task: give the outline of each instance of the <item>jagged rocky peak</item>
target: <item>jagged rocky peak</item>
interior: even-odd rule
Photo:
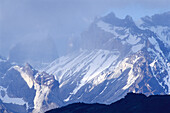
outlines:
[[[128,14],[125,18],[125,20],[133,21],[133,18],[129,15]]]
[[[90,26],[88,30],[83,33],[82,34],[82,48],[89,49],[95,49],[116,50],[120,51],[120,54],[121,52],[123,56],[129,53],[130,51],[135,52],[139,50],[145,46],[145,39],[147,39],[147,37],[151,37],[153,34],[144,30],[138,28],[134,22],[131,16],[127,15],[124,19],[120,19],[116,17],[114,13],[109,13],[109,14],[105,16],[100,18],[96,21],[95,20],[91,26]]]
[[[33,68],[29,63],[26,63],[24,67],[21,67],[22,71],[29,75],[30,76],[32,76],[33,77],[38,71]]]
[[[50,88],[54,86],[59,86],[59,85],[58,81],[56,81],[53,75],[50,75],[44,71],[43,72],[37,73],[36,78],[35,76],[35,81],[40,85],[44,85],[50,87]]]
[[[32,66],[28,63],[26,63],[24,67],[24,70],[34,70]]]
[[[25,68],[33,69],[33,67],[28,63],[26,63],[25,66]]]
[[[116,16],[112,11],[111,13],[110,13],[105,16],[100,18],[99,21],[102,20],[102,21],[112,25],[113,26],[125,27],[129,27],[133,25],[135,25],[135,24],[131,16],[127,15],[124,19],[121,19],[117,17]]]
[[[110,20],[118,19],[115,14],[114,12],[111,12],[106,15],[107,16],[102,17],[103,19]]]
[[[54,105],[51,105],[51,103],[55,103],[55,108],[56,107],[62,103],[58,98],[59,97],[53,96],[58,94],[59,84],[57,80],[55,80],[54,76],[49,74],[45,72],[40,72],[35,69],[29,64],[27,63],[23,66],[14,65],[10,65],[9,66],[10,62],[0,62],[0,99],[6,106],[10,106],[9,109],[13,112],[21,113],[19,112],[25,113],[33,110],[36,113],[45,111],[52,108]]]
[[[167,12],[159,14],[152,15],[150,18],[150,16],[146,16],[142,18],[141,18],[143,22],[144,20],[143,26],[146,26],[144,27],[149,26],[165,26],[163,27],[167,26],[165,27],[170,27],[170,19],[169,21],[170,15],[170,11],[168,12]]]

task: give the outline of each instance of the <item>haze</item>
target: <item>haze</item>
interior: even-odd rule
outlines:
[[[15,46],[20,43],[25,44],[28,46],[32,46],[32,44],[41,41],[50,39],[54,42],[56,55],[53,57],[61,56],[67,53],[69,46],[74,46],[74,50],[77,46],[73,45],[72,41],[79,40],[81,32],[85,31],[95,17],[101,16],[106,14],[111,11],[115,13],[118,17],[123,18],[127,15],[132,16],[134,20],[138,20],[141,17],[148,15],[170,11],[170,6],[169,8],[170,1],[166,0],[0,0],[0,55],[8,57],[11,50]],[[44,44],[43,46],[49,46]],[[41,50],[41,47],[37,49]]]

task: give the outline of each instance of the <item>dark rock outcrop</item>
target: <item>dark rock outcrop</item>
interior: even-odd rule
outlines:
[[[170,96],[168,95],[153,95],[148,97],[142,94],[129,93],[124,97],[126,98],[121,99],[118,101],[114,103],[109,105],[99,104],[93,104],[77,103],[71,104],[67,106],[56,109],[51,110],[45,113],[169,113],[170,109],[169,104],[170,106]]]

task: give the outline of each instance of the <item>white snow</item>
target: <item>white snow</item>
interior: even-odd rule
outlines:
[[[150,65],[152,72],[156,79],[157,79],[155,73],[154,75],[154,71],[153,68],[154,70],[153,66],[155,65],[156,60],[158,60],[164,65],[162,66],[159,65],[159,67],[163,67],[164,69],[162,70],[167,70],[168,73],[166,77],[163,78],[163,80],[164,80],[166,85],[168,86],[168,94],[170,94],[170,66],[169,68],[168,64],[163,58],[160,54],[161,53],[163,55],[162,51],[158,52],[160,51],[156,52],[152,49],[150,48],[148,48],[149,53],[150,52],[152,52],[158,57],[154,58],[157,59],[153,61]],[[160,85],[164,88],[162,84],[157,80]]]
[[[103,31],[111,33],[116,37],[114,38],[118,38],[122,40],[128,36],[129,34],[129,29],[124,28],[122,27],[112,26],[109,24],[105,22],[101,21],[100,20],[97,24],[97,26],[103,30]],[[116,32],[118,29],[118,31],[121,30],[125,31],[125,35],[122,35]]]
[[[125,41],[128,43],[132,45],[136,44],[142,39],[136,36],[134,36],[130,34],[127,40]]]
[[[128,77],[127,84],[121,89],[125,90],[129,88],[136,80],[139,76],[140,75],[134,76],[132,69],[131,69],[128,75]]]
[[[151,66],[153,68],[156,62],[156,60],[155,60],[150,64],[150,68]]]
[[[81,54],[76,54],[65,56],[62,57],[53,62],[49,67],[48,66],[46,71],[51,74],[57,75],[56,78],[61,84],[61,79],[62,81],[63,77],[68,77],[63,75],[66,73],[70,73],[66,75],[68,75],[68,76],[76,71],[74,67],[74,66],[78,66],[79,68],[77,69],[81,69],[80,67],[82,66],[79,66],[83,64],[82,63],[78,61],[82,60],[82,59],[85,53],[86,54],[87,54],[86,51],[84,52],[79,53]]]
[[[124,71],[126,69],[131,68],[128,74],[128,77],[126,85],[121,89],[125,90],[128,89],[136,80],[140,75],[134,76],[133,71],[133,65],[139,58],[140,60],[140,57],[136,57],[135,60],[133,60],[132,64],[126,62],[129,60],[128,58],[124,59],[121,63],[120,62],[118,66],[117,64],[117,68],[119,69],[115,69],[116,71],[115,75],[117,75],[119,72],[119,76],[121,74],[120,70]]]
[[[108,81],[106,85],[102,91],[102,93],[101,91],[99,95],[102,95],[100,94],[104,93],[104,92],[107,88],[109,83]]]
[[[116,55],[114,55],[108,56],[109,52],[107,51],[100,51],[102,50],[98,51],[96,55],[94,60],[92,60],[94,61],[87,66],[89,66],[88,70],[89,69],[85,76],[81,79],[80,84],[73,90],[72,94],[76,94],[78,90],[88,82],[97,76],[104,70],[108,68],[112,63],[114,61],[119,57]],[[104,55],[105,55],[103,59],[102,56]],[[108,57],[110,58],[105,58]]]
[[[65,102],[69,101],[71,96],[73,95],[70,94],[68,98],[64,99]]]
[[[148,38],[150,42],[155,48],[156,50],[162,53],[161,49],[160,48],[158,43],[154,37],[150,37],[152,38]]]
[[[98,50],[90,51],[84,50],[79,53],[80,54],[71,55],[59,58],[59,59],[54,62],[48,67],[47,72],[51,72],[51,74],[54,74],[59,81],[60,83],[60,88],[62,87],[68,82],[69,78],[72,78],[76,73],[80,73],[79,76],[80,77],[78,81],[77,80],[76,85],[70,94],[64,101],[69,101],[72,95],[76,94],[81,88],[83,86],[87,83],[90,83],[94,85],[100,84],[101,82],[105,80],[104,75],[103,77],[101,73],[112,65],[116,60],[119,56],[119,52],[117,51]],[[74,83],[75,85],[75,82],[74,81],[70,82],[73,84]],[[96,78],[98,78],[97,81],[96,80],[95,82]],[[64,62],[63,60],[64,58]],[[76,75],[75,77],[77,77]],[[72,57],[69,57],[70,56]]]
[[[13,98],[9,97],[6,90],[7,90],[7,89],[1,86],[0,87],[0,92],[3,91],[5,92],[5,94],[2,98],[2,96],[0,93],[0,98],[3,102],[4,103],[10,103],[19,105],[23,105],[26,104],[26,108],[28,109],[29,108],[28,103],[23,100],[23,98]]]
[[[138,19],[140,20],[135,21],[136,26],[141,29],[145,29],[144,28],[140,26],[144,23],[142,19]]]
[[[99,21],[97,24],[98,27],[107,32],[109,32],[115,35],[117,34],[113,29],[110,24],[106,23],[102,21]]]
[[[156,45],[157,43],[156,39],[154,37],[150,37],[148,38],[150,42],[152,45]]]
[[[0,62],[5,62],[7,60],[4,60],[0,59]]]
[[[161,41],[162,39],[162,41],[170,46],[170,31],[169,33],[170,28],[161,26],[157,26],[155,27],[154,27],[149,28],[159,36],[158,38],[160,38]],[[164,32],[168,33],[166,34],[162,33]]]
[[[144,44],[138,44],[133,46],[132,47],[132,51],[135,53],[142,49],[144,46]]]

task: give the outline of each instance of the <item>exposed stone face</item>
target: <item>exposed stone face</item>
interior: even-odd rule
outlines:
[[[58,82],[55,80],[53,75],[50,75],[45,72],[39,72],[33,68],[30,64],[27,63],[26,65],[22,67],[15,65],[10,64],[10,62],[6,61],[2,62],[4,63],[0,62],[0,66],[2,63],[5,68],[6,66],[6,72],[3,72],[4,70],[0,73],[2,73],[0,79],[0,100],[2,100],[2,103],[5,103],[7,107],[7,111],[16,112],[21,112],[21,113],[25,112],[29,112],[33,110],[35,108],[36,104],[43,105],[39,107],[37,107],[38,111],[36,112],[40,112],[48,110],[58,106],[60,105],[57,103],[61,103],[56,96],[58,94],[59,86]],[[6,99],[8,98],[9,100]],[[3,107],[2,110],[4,109]]]
[[[118,19],[113,13],[101,18],[97,18],[86,31],[82,33],[82,42],[81,47],[83,48],[80,52],[66,56],[60,58],[56,60],[47,67],[47,72],[55,75],[55,77],[59,82],[59,87],[61,95],[61,99],[65,101],[64,105],[76,102],[81,102],[94,103],[96,102],[109,104],[123,97],[129,92],[143,93],[147,95],[158,94],[169,94],[170,83],[169,79],[170,75],[169,58],[170,51],[167,38],[169,34],[168,35],[169,28],[158,29],[159,33],[154,30],[160,27],[158,26],[154,29],[150,28],[153,26],[147,26],[146,28],[142,28],[133,22],[132,18],[128,16],[124,19]],[[106,68],[101,67],[107,63]],[[160,34],[164,34],[165,31],[167,31],[165,36]],[[111,62],[110,64],[107,62]]]

